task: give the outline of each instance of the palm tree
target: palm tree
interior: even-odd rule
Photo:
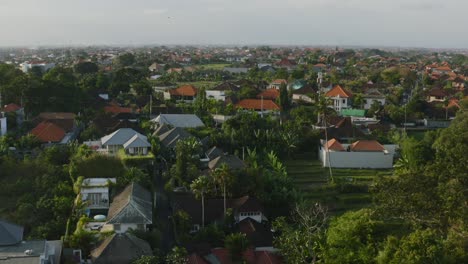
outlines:
[[[226,163],[224,163],[218,168],[214,170],[213,176],[215,181],[222,186],[223,190],[224,208],[224,214],[225,216],[227,211],[226,204],[226,190],[227,184],[231,183],[232,177],[232,173],[231,175],[230,169]]]
[[[206,226],[205,225],[205,203],[204,205],[205,199],[205,195],[209,186],[209,178],[206,176],[200,176],[191,183],[190,188],[197,198],[201,198],[202,206],[202,227]]]

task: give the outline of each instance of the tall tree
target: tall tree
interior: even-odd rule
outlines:
[[[205,194],[206,194],[210,184],[209,179],[207,176],[201,176],[194,180],[190,186],[191,189],[197,198],[201,199],[202,209],[202,227],[205,227]]]
[[[228,165],[224,162],[220,167],[216,169],[212,175],[213,176],[215,181],[221,186],[223,190],[224,208],[224,215],[226,215],[227,210],[226,197],[227,193],[226,190],[228,185],[231,184],[232,180],[233,180],[233,176]]]

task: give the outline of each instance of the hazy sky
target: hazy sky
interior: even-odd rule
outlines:
[[[311,45],[370,45],[454,48],[468,48],[468,0],[462,0],[163,0],[0,0],[0,46],[24,45],[129,44],[284,44]]]

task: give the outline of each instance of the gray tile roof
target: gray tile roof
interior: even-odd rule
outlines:
[[[145,140],[147,140],[147,137],[141,134],[130,128],[121,128],[112,133],[101,138],[101,143],[103,146],[114,145],[120,145],[122,146],[133,137],[136,135]]]
[[[227,164],[228,168],[236,170],[237,169],[242,169],[246,167],[245,163],[236,156],[234,155],[222,155],[214,159],[209,162],[208,167],[212,170],[219,168],[223,164]]]
[[[160,114],[159,116],[152,120],[152,121],[161,125],[165,124],[170,125],[174,127],[191,128],[198,127],[202,127],[205,125],[204,124],[199,117],[193,114]]]
[[[23,237],[23,227],[0,219],[0,246],[13,245],[18,243],[22,241]]]
[[[176,146],[177,141],[187,139],[191,137],[193,137],[190,133],[184,130],[183,128],[176,127],[159,136],[159,138],[161,142],[165,147],[170,148],[175,148]]]
[[[153,254],[150,245],[145,241],[134,236],[130,234],[126,233],[127,234],[115,234],[105,239],[96,249],[92,250],[91,255],[94,264],[98,264],[102,263],[105,264],[109,263],[118,264],[127,264],[142,256],[152,256]]]
[[[108,219],[107,223],[112,224],[121,223],[152,224],[152,200],[150,192],[145,189],[138,184],[132,183],[125,188],[121,193],[114,198],[109,210],[107,219]]]
[[[146,139],[146,137],[144,138],[141,137],[141,134],[135,134],[134,136],[123,145],[124,149],[142,147],[151,147],[151,145]]]
[[[36,263],[34,264],[40,263],[39,261],[40,255],[44,253],[45,249],[46,241],[44,240],[36,240],[32,241],[27,241],[11,246],[0,246],[0,263],[5,264],[3,263],[14,264],[23,264]],[[25,254],[25,250],[32,250],[30,255]]]

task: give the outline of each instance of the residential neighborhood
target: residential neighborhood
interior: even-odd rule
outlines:
[[[195,263],[218,264],[245,263],[257,264],[298,263],[466,263],[466,194],[468,107],[468,52],[424,49],[360,48],[317,46],[194,46],[122,47],[100,46],[76,48],[0,49],[0,240],[0,263]],[[436,253],[410,251],[418,248],[435,247]],[[410,254],[424,255],[417,262]]]

